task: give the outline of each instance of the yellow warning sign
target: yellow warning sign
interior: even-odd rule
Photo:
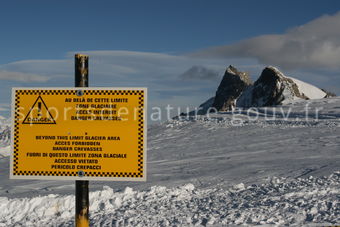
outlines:
[[[110,89],[92,88],[78,88],[28,89],[14,88],[12,92],[12,102],[13,132],[10,176],[14,179],[58,179],[63,180],[67,179],[74,180],[117,180],[140,181],[146,179],[146,88],[114,88]]]

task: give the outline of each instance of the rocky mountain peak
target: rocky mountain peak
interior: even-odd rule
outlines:
[[[232,110],[236,105],[236,101],[237,99],[247,87],[251,85],[252,83],[248,73],[239,71],[234,67],[230,65],[226,70],[222,80],[216,92],[215,98],[212,107],[216,108],[216,110],[221,111],[225,111]]]
[[[229,66],[226,70],[227,73],[237,75],[239,72],[238,71],[234,66],[230,65]]]
[[[234,66],[230,65],[226,70],[222,80],[216,92],[216,96],[211,98],[201,105],[198,114],[204,114],[213,108],[219,111],[228,111],[233,110],[236,106],[241,108],[258,107],[279,105],[289,103],[294,100],[303,99],[318,99],[330,97],[334,97],[336,95],[294,78],[286,76],[278,69],[272,66],[268,66],[264,68],[260,76],[253,85],[248,73],[238,71]]]
[[[258,80],[255,82],[254,87],[261,88],[266,88],[273,92],[273,96],[280,96],[289,95],[294,96],[299,98],[308,99],[303,93],[300,93],[299,89],[296,83],[291,78],[287,77],[280,71],[276,68],[272,66],[267,66],[262,72]],[[272,105],[280,104],[274,102]],[[256,85],[261,85],[261,84],[265,86],[258,86]]]
[[[280,71],[276,68],[272,66],[267,66],[262,72],[258,80],[254,84],[253,86],[243,93],[237,103],[237,106],[244,107],[272,106],[281,104],[285,101],[291,101],[297,99],[310,99],[302,93],[297,85],[292,78],[287,77]]]
[[[229,66],[226,70],[226,72],[224,76],[226,76],[226,74],[233,75],[240,77],[240,79],[246,83],[246,84],[251,85],[253,83],[250,78],[249,74],[247,72],[243,72],[236,70],[238,69],[231,65],[229,65]]]

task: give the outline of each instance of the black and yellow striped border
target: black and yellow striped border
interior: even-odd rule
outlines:
[[[133,96],[137,95],[139,100],[138,105],[138,161],[137,159],[138,171],[136,172],[91,172],[86,171],[84,177],[104,177],[127,178],[143,178],[144,157],[144,112],[144,97],[145,95],[144,90],[102,90],[78,89],[83,91],[85,95],[129,95]],[[19,159],[18,155],[20,147],[19,146],[19,131],[20,129],[18,119],[19,119],[19,115],[18,111],[15,111],[14,124],[14,134],[13,157],[13,176],[61,176],[65,177],[78,176],[78,171],[26,171],[18,170]],[[20,96],[27,95],[77,95],[77,90],[55,90],[15,90],[15,110],[18,110],[20,106]]]

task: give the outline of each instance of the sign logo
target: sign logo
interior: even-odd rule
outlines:
[[[38,97],[31,108],[30,109],[30,110],[26,116],[22,124],[56,124],[56,123],[52,115],[49,111],[44,101],[41,96],[38,96]]]

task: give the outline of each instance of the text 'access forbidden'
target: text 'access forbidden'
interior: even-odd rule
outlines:
[[[13,121],[11,167],[11,179],[58,179],[63,180],[67,179],[74,180],[115,180],[142,181],[146,179],[146,102],[147,92],[146,88],[114,88],[110,89],[92,88],[55,88],[51,89],[25,88],[14,88],[12,92],[12,111]]]

